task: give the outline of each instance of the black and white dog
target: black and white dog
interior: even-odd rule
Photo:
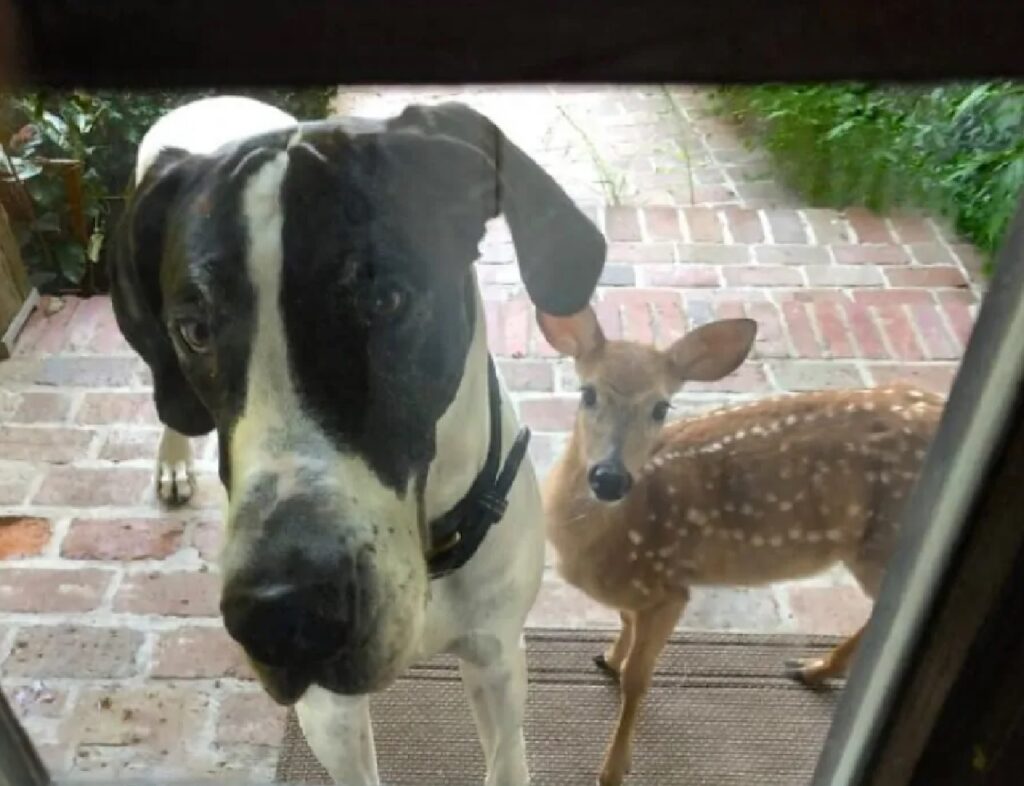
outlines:
[[[488,354],[483,311],[472,266],[488,219],[505,214],[527,291],[538,308],[559,316],[576,312],[589,301],[604,263],[605,240],[556,183],[485,118],[464,105],[413,106],[391,120],[303,123],[248,99],[221,98],[184,106],[155,125],[140,148],[138,182],[110,253],[114,305],[121,329],[152,370],[156,406],[166,429],[159,456],[158,488],[168,502],[189,496],[192,484],[187,437],[217,430],[227,500],[221,607],[228,631],[245,649],[267,691],[281,704],[295,704],[306,738],[332,777],[347,786],[379,783],[366,695],[385,688],[414,661],[443,651],[458,655],[487,761],[487,785],[528,783],[522,728],[526,686],[522,626],[539,588],[543,561],[542,515],[535,475],[529,461],[519,465],[526,444]]]

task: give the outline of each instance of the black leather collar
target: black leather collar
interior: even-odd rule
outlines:
[[[501,393],[493,358],[488,354],[488,382],[490,421],[490,443],[484,465],[467,492],[450,510],[430,523],[431,547],[427,556],[428,576],[432,579],[440,578],[459,569],[471,559],[485,538],[491,526],[501,520],[507,509],[507,498],[527,449],[531,431],[525,427],[519,430],[502,467],[501,463],[502,449],[502,408]]]

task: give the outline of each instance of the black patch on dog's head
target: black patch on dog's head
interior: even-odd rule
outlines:
[[[252,175],[285,150],[289,159],[278,199],[283,213],[280,306],[289,356],[289,376],[304,410],[339,448],[363,456],[384,484],[401,492],[433,459],[436,423],[456,395],[475,326],[470,270],[488,219],[504,213],[509,223],[527,290],[540,308],[554,314],[573,313],[589,300],[604,262],[604,239],[551,178],[480,115],[458,104],[435,108],[412,108],[390,122],[357,128],[341,121],[305,125],[298,143],[293,130],[262,135],[208,157],[166,153],[147,174],[119,236],[120,253],[114,258],[115,304],[124,333],[153,370],[160,419],[185,434],[204,433],[216,424],[221,440],[221,477],[229,485],[228,438],[244,407],[255,326],[255,293],[248,271],[248,227],[242,199]],[[201,317],[210,328],[211,350],[200,355],[189,352],[175,332],[181,320]]]
[[[284,265],[281,300],[293,379],[307,409],[331,437],[364,458],[387,485],[399,491],[434,458],[434,426],[456,395],[474,328],[471,267],[488,215],[478,200],[471,200],[466,209],[456,208],[443,182],[454,174],[441,151],[423,150],[424,140],[385,135],[350,138],[339,153],[327,158],[305,144],[292,148],[282,195],[284,210]]]

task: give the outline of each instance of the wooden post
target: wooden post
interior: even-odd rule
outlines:
[[[10,356],[13,351],[15,340],[38,299],[38,294],[30,286],[17,241],[11,229],[7,214],[0,204],[0,360]]]

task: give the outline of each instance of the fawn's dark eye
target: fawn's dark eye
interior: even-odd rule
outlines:
[[[191,318],[178,321],[177,330],[182,340],[191,351],[197,354],[206,354],[211,350],[212,342],[212,335],[209,323],[202,319],[196,318]]]
[[[587,408],[591,408],[595,406],[597,402],[597,393],[595,387],[587,385],[581,389],[581,397],[582,405]]]
[[[652,418],[658,422],[664,422],[670,408],[669,402],[665,401],[659,401],[654,406],[652,410]]]

